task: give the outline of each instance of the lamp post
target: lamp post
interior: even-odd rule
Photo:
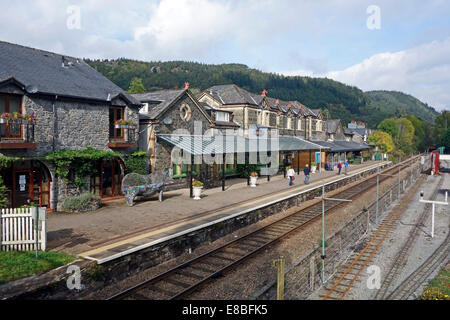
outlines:
[[[317,199],[321,199],[322,201],[322,256],[321,254],[322,262],[322,285],[325,281],[325,260],[326,256],[325,251],[325,200],[335,201],[346,202],[352,202],[352,200],[345,199],[327,198],[325,196],[325,184],[323,181],[322,186],[322,196],[320,197],[314,197]]]
[[[433,239],[434,235],[434,227],[435,205],[437,204],[444,205],[448,205],[448,193],[446,190],[445,196],[445,200],[444,202],[440,201],[426,200],[423,199],[424,193],[423,191],[420,191],[420,199],[419,201],[423,203],[431,203],[432,205],[432,225],[431,236]]]

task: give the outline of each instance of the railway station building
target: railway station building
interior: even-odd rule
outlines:
[[[103,197],[112,197],[121,194],[121,181],[125,171],[122,155],[127,155],[137,149],[137,126],[140,103],[109,80],[86,64],[83,60],[0,41],[0,151],[1,165],[0,170],[7,196],[7,207],[15,208],[32,203],[40,206],[54,209],[65,196],[80,193],[81,190],[72,184],[73,172],[65,179],[58,174],[53,162],[47,160],[46,156],[52,153],[67,150],[81,150],[87,147],[117,155],[117,158],[99,159],[91,176],[83,177],[85,190],[91,191]],[[129,125],[124,128],[116,128],[116,121],[127,121]]]

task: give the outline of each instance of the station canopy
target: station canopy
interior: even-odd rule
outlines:
[[[202,136],[188,135],[174,135],[158,134],[157,137],[163,141],[193,155],[217,154],[250,153],[258,152],[301,151],[328,149],[329,148],[296,137],[286,136],[280,136],[276,138],[260,139],[249,139],[241,136],[229,135]]]
[[[344,152],[359,151],[365,150],[367,149],[371,149],[371,146],[370,146],[366,144],[362,144],[355,142],[351,141],[339,140],[335,140],[333,141],[312,141],[312,142],[320,145],[324,148],[329,148],[332,153]]]

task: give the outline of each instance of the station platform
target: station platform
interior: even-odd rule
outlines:
[[[146,201],[136,201],[135,207],[128,207],[123,200],[111,201],[103,208],[94,212],[82,214],[66,214],[54,213],[49,215],[48,224],[48,246],[53,250],[64,251],[101,264],[133,253],[158,244],[193,232],[235,217],[314,189],[324,183],[331,183],[373,169],[377,166],[385,166],[389,162],[379,161],[369,161],[363,164],[350,165],[347,177],[342,171],[340,176],[336,171],[328,171],[312,174],[309,185],[304,184],[304,175],[302,171],[296,177],[294,186],[289,186],[289,180],[282,176],[273,176],[269,182],[265,177],[259,178],[257,188],[248,187],[246,179],[239,179],[227,180],[227,186],[225,192],[218,188],[203,190],[201,201],[189,198],[189,189],[176,190],[164,193],[164,202],[159,202],[155,196]]]

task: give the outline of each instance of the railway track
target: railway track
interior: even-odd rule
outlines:
[[[338,279],[334,283],[331,288],[327,289],[327,293],[321,296],[324,300],[330,299],[335,300],[342,300],[350,290],[362,271],[372,259],[385,239],[400,217],[407,207],[412,198],[426,177],[422,175],[408,191],[394,208],[390,214],[383,220],[380,226],[375,233],[370,239],[367,244],[353,260],[349,262],[347,266]]]
[[[422,213],[417,220],[415,226],[410,232],[407,239],[402,247],[399,251],[395,260],[392,266],[386,275],[384,280],[382,284],[375,297],[376,300],[381,300],[385,299],[393,281],[397,278],[402,271],[404,267],[407,263],[409,254],[414,244],[420,233],[420,226],[424,224],[426,219],[431,212],[431,204],[427,203]],[[444,178],[441,176],[439,181],[434,190],[432,195],[432,199],[436,198],[440,189],[441,189],[444,181]]]
[[[448,233],[446,238],[444,241],[432,255],[417,269],[396,288],[387,297],[388,300],[405,300],[409,298],[412,294],[414,292],[424,283],[431,274],[442,265],[449,261],[450,241],[450,233]]]
[[[228,270],[295,231],[305,227],[320,217],[322,212],[322,203],[317,203],[289,215],[227,243],[219,247],[183,263],[167,271],[153,277],[108,298],[108,300],[133,299],[141,300],[148,299],[163,299],[170,300],[184,297],[212,279],[220,276]],[[339,197],[350,199],[355,197],[376,185],[376,177],[372,177],[357,184],[339,193]],[[346,205],[340,202],[328,201],[325,205],[325,211],[328,215],[332,209]],[[402,163],[412,163],[417,158],[412,158]],[[384,171],[389,172],[396,169],[397,165]],[[383,177],[380,181],[387,179]]]

